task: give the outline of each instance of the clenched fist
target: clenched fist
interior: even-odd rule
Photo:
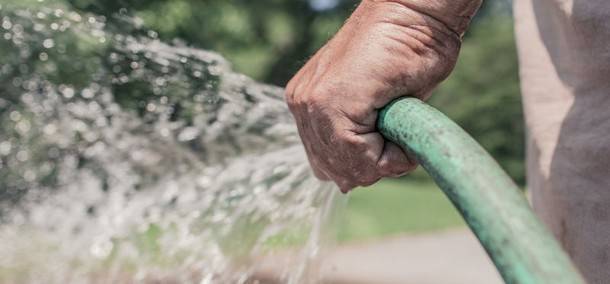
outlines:
[[[376,128],[378,110],[394,99],[406,95],[426,99],[435,86],[447,77],[454,67],[459,52],[462,35],[480,4],[480,0],[406,0],[384,1],[364,0],[333,39],[318,51],[287,85],[286,100],[294,116],[311,165],[317,177],[321,179],[334,181],[344,194],[357,186],[369,186],[383,177],[400,176],[416,168],[416,162],[397,145],[383,138]]]

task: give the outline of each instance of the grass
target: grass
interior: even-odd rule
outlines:
[[[388,179],[368,188],[359,189],[350,194],[348,203],[338,223],[338,238],[339,242],[372,239],[392,235],[408,233],[419,233],[442,230],[448,228],[464,226],[464,221],[450,202],[431,180],[418,178],[419,179]]]

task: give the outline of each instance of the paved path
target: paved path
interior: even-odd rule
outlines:
[[[370,243],[363,243],[341,246],[326,254],[321,261],[319,275],[321,279],[315,282],[337,284],[341,283],[360,284],[368,283],[375,284],[478,284],[498,284],[503,283],[492,264],[474,236],[465,229],[425,235],[395,237]],[[283,261],[277,258],[267,260],[262,263],[260,272],[267,280],[273,274],[274,268]],[[275,281],[261,281],[270,283]]]

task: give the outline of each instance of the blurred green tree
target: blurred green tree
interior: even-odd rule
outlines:
[[[144,24],[158,32],[162,39],[171,41],[177,39],[195,47],[218,51],[234,63],[237,70],[259,80],[278,85],[284,85],[310,55],[330,37],[340,26],[350,13],[357,1],[327,1],[325,6],[319,1],[297,0],[262,0],[256,1],[234,0],[186,0],[164,1],[160,0],[138,1],[111,0],[107,1],[93,0],[67,0],[71,5],[78,9],[106,16],[111,23],[116,14],[135,15],[144,20]]]

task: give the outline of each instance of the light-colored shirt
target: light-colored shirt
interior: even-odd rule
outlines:
[[[528,149],[528,183],[535,211],[561,242],[589,283],[610,283],[610,0],[515,0],[515,10],[516,30],[520,60],[520,73],[528,133],[527,141]]]

